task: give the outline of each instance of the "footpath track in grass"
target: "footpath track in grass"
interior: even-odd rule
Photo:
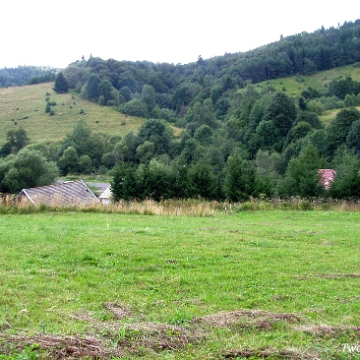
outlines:
[[[58,212],[0,216],[0,353],[9,360],[24,352],[57,358],[101,357],[194,358],[225,358],[356,359],[359,354],[356,347],[360,340],[360,244],[360,213],[315,211],[265,211],[225,214],[203,217],[130,215],[74,212]]]

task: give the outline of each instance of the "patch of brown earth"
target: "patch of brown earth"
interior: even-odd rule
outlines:
[[[301,330],[312,335],[319,337],[329,337],[333,338],[344,335],[345,334],[348,336],[352,336],[356,338],[360,338],[360,327],[337,326],[317,325],[319,326],[313,326],[305,327],[301,328]]]
[[[117,346],[121,348],[126,348],[129,352],[134,353],[138,352],[139,348],[146,348],[158,352],[166,350],[174,350],[185,347],[189,344],[195,344],[205,339],[205,334],[198,330],[177,326],[162,324],[157,324],[149,322],[144,323],[135,323],[126,325],[123,336],[117,341]]]
[[[195,323],[204,323],[209,325],[213,327],[235,327],[233,326],[247,327],[252,326],[258,329],[268,330],[272,329],[274,323],[281,321],[296,323],[300,321],[300,317],[297,315],[289,313],[275,313],[259,310],[241,310],[243,311],[223,312],[218,314],[205,316],[200,318],[196,318],[192,321]]]
[[[11,328],[11,324],[5,321],[4,323],[0,324],[0,332],[2,332],[6,330]]]
[[[10,347],[12,352],[15,349],[20,352],[26,347],[33,346],[37,349],[46,352],[49,358],[58,360],[67,359],[80,359],[85,357],[89,357],[99,359],[109,359],[115,356],[121,357],[125,356],[123,350],[119,349],[110,349],[110,347],[105,347],[101,340],[91,337],[87,337],[83,338],[79,337],[67,336],[62,337],[53,335],[41,335],[28,336],[12,335],[5,337],[4,335],[0,335],[0,350],[2,354],[11,354]]]
[[[303,353],[299,351],[289,350],[281,350],[275,349],[269,348],[271,349],[257,350],[252,349],[236,350],[231,350],[223,354],[223,358],[227,359],[236,358],[243,358],[264,359],[268,358],[275,359],[301,360],[319,360],[316,354]]]
[[[122,319],[131,315],[131,313],[129,309],[123,306],[119,306],[118,304],[109,302],[105,302],[107,303],[103,303],[103,307],[109,311],[114,315],[116,319]]]

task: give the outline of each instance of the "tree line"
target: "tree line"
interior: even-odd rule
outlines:
[[[73,131],[57,144],[32,144],[29,150],[40,152],[45,160],[56,165],[62,175],[74,173],[108,173],[114,177],[113,186],[115,199],[127,199],[197,197],[235,201],[247,200],[250,196],[279,197],[299,196],[304,197],[327,196],[346,198],[359,196],[360,115],[355,106],[360,104],[360,84],[349,77],[334,79],[326,88],[316,89],[309,87],[298,97],[292,99],[283,91],[276,91],[270,86],[260,88],[250,82],[296,73],[308,73],[309,65],[313,72],[350,62],[358,66],[359,34],[360,22],[356,21],[337,28],[321,29],[311,34],[301,33],[246,53],[232,54],[205,60],[199,56],[197,62],[185,65],[108,60],[92,57],[73,63],[55,77],[54,90],[61,94],[69,90],[78,92],[85,98],[102,106],[113,106],[123,113],[144,117],[144,122],[137,134],[130,132],[121,138],[108,134],[92,133],[83,119],[76,124]],[[9,133],[7,142],[0,148],[3,182],[9,169],[4,164],[29,148],[17,140],[18,134]],[[319,168],[332,168],[338,171],[333,185],[328,191],[321,186],[318,172]],[[325,109],[341,109],[330,125],[325,127],[318,115]],[[181,128],[181,135],[174,136],[171,123]],[[267,62],[287,70],[272,71]]]
[[[59,69],[46,66],[43,67],[39,66],[19,66],[16,68],[6,68],[0,69],[0,88],[5,88],[15,86],[32,85],[40,83],[51,82],[55,80],[56,74],[61,70]]]

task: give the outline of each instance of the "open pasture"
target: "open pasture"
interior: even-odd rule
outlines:
[[[360,354],[356,348],[360,340],[360,274],[359,263],[360,213],[323,211],[272,211],[223,213],[203,217],[134,215],[75,212],[55,212],[0,216],[0,355],[0,359],[71,358],[113,358],[220,359],[224,358],[313,359],[358,359]]]
[[[21,127],[25,130],[32,143],[39,142],[57,142],[61,140],[68,134],[72,132],[75,125],[81,119],[85,120],[91,131],[122,136],[131,131],[137,132],[145,119],[125,115],[119,112],[114,107],[102,106],[83,99],[78,93],[56,94],[53,90],[54,83],[42,83],[44,84],[31,85],[20,87],[13,87],[0,89],[0,144],[5,143],[7,132],[11,130],[17,130]],[[45,112],[47,101],[56,103],[56,105],[51,107],[55,114],[52,116]]]

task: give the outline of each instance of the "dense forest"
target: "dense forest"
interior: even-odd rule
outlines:
[[[5,88],[15,86],[19,86],[36,84],[41,83],[54,81],[57,73],[61,70],[56,68],[35,66],[19,66],[16,68],[6,68],[0,69],[0,88]]]
[[[110,106],[125,114],[143,117],[144,123],[137,134],[130,132],[121,138],[107,134],[91,133],[85,122],[80,120],[71,133],[58,144],[30,144],[25,134],[14,131],[8,133],[8,141],[0,148],[0,192],[14,192],[25,186],[23,164],[22,158],[37,155],[53,177],[55,162],[62,174],[99,172],[113,175],[113,191],[115,200],[153,198],[157,200],[169,198],[200,198],[236,201],[246,200],[250,197],[298,196],[305,197],[330,196],[336,198],[360,197],[360,111],[355,107],[360,105],[360,83],[349,77],[335,79],[322,89],[307,88],[297,98],[291,98],[282,91],[276,91],[270,86],[260,89],[253,85],[258,82],[295,75],[309,75],[339,66],[351,64],[360,70],[360,20],[329,29],[322,28],[310,34],[304,33],[282,38],[278,41],[245,53],[228,54],[208,59],[198,58],[197,62],[186,64],[176,64],[106,60],[95,57],[76,61],[54,76],[54,90],[59,93],[73,91],[101,106]],[[321,185],[318,169],[331,167],[337,171],[334,182],[328,190]],[[319,118],[321,112],[329,109],[340,109],[332,123],[326,128]],[[170,123],[182,129],[181,135],[174,136]],[[47,175],[40,179],[42,184],[50,179]],[[34,179],[28,186],[39,186]]]

